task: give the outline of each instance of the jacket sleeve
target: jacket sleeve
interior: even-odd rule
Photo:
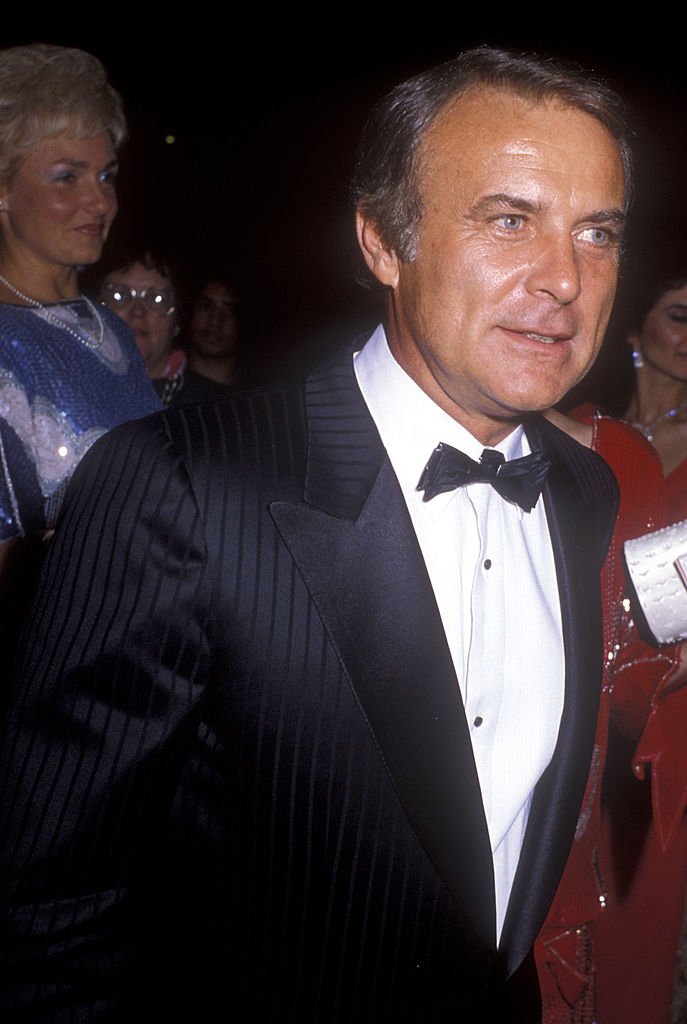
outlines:
[[[137,912],[153,890],[144,880],[153,878],[161,828],[176,793],[185,750],[195,742],[208,660],[207,629],[211,591],[202,524],[183,461],[168,438],[162,417],[154,417],[133,429],[127,424],[100,440],[77,468],[47,560],[12,681],[5,684],[7,711],[0,741],[0,832],[5,838],[0,855],[0,891],[2,895],[2,1020],[27,1020],[94,1019],[108,1012],[116,988],[122,991],[152,938],[136,928]]]

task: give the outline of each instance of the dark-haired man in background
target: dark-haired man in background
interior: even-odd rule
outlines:
[[[604,463],[539,417],[585,374],[597,354],[613,302],[630,162],[614,95],[589,80],[548,63],[480,48],[399,86],[375,111],[363,139],[354,182],[359,242],[368,267],[386,291],[386,319],[358,354],[345,354],[298,385],[251,392],[218,406],[180,408],[118,430],[96,445],[77,472],[44,575],[2,745],[3,867],[10,953],[6,1006],[17,999],[30,1020],[82,1019],[325,1022],[495,1022],[533,1024],[541,1015],[531,948],[562,871],[573,833],[590,758],[601,669],[599,573],[613,523],[617,487]]]

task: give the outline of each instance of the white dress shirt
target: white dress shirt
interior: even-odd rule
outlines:
[[[467,718],[493,854],[496,907],[496,934],[499,939],[520,854],[533,792],[554,751],[562,714],[565,672],[560,607],[551,542],[542,498],[529,514],[502,498],[489,483],[474,483],[424,501],[416,486],[433,449],[443,441],[478,461],[484,446],[429,398],[393,358],[381,326],[355,358],[355,372],[365,400],[378,429],[403,492],[433,588],[458,679]],[[496,447],[509,460],[530,452],[525,432],[520,426]]]

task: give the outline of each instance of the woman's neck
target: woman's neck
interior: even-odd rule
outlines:
[[[664,475],[668,475],[687,458],[687,383],[657,373],[649,366],[636,371],[636,391],[628,407],[624,418],[640,429],[656,450],[661,460]]]
[[[636,385],[634,394],[625,413],[625,419],[646,426],[652,424],[655,420],[679,410],[687,412],[687,382],[654,373],[650,368],[646,367],[636,372]]]
[[[10,254],[0,251],[0,274],[4,280],[0,280],[0,300],[14,304],[48,303],[75,298],[80,294],[76,267],[46,266],[34,261],[29,262],[12,259]]]

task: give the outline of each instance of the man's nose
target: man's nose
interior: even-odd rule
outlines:
[[[581,289],[581,278],[578,255],[573,239],[568,235],[553,235],[544,240],[539,255],[531,266],[528,276],[528,289],[532,294],[547,295],[560,304],[567,304],[573,301],[579,296]]]

